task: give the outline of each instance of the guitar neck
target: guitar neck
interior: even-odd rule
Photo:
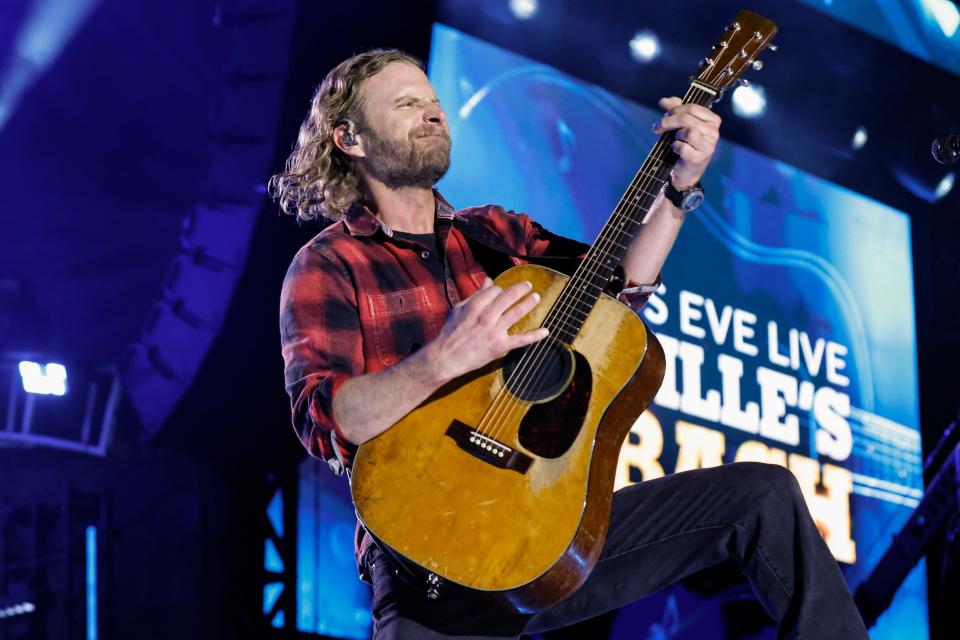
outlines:
[[[594,306],[600,294],[610,281],[667,180],[678,156],[670,149],[676,134],[672,130],[661,136],[635,175],[576,272],[570,279],[543,324],[555,339],[570,344],[579,332],[583,323]],[[710,107],[719,95],[715,88],[698,80],[693,80],[682,102]]]

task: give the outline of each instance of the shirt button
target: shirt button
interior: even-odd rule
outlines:
[[[429,251],[427,250],[425,250],[421,252],[421,258],[426,259],[430,258],[431,255]]]

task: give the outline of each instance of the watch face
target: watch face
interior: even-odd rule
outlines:
[[[705,197],[702,190],[698,189],[686,194],[683,200],[683,205],[681,208],[685,211],[689,211],[699,207]]]

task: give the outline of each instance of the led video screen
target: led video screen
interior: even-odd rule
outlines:
[[[905,213],[723,140],[705,179],[706,204],[689,217],[664,270],[664,285],[642,312],[667,352],[667,376],[651,408],[637,423],[621,455],[619,485],[685,469],[743,460],[758,460],[785,465],[797,476],[812,512],[852,589],[868,574],[922,494],[910,229]],[[450,122],[453,145],[451,169],[438,188],[457,207],[494,202],[531,216],[550,230],[591,243],[657,138],[649,126],[662,114],[440,24],[434,33],[429,74]],[[916,637],[926,618],[925,586],[921,568],[914,572],[872,635],[876,638]],[[724,101],[717,108],[722,117],[733,118]],[[686,90],[686,79],[677,77],[677,96]]]

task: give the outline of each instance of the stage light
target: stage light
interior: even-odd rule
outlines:
[[[43,367],[39,363],[28,361],[21,361],[18,366],[22,381],[23,390],[29,393],[43,395],[63,396],[66,392],[67,371],[63,365],[56,363],[48,363]]]
[[[55,61],[101,0],[36,0],[24,4],[29,10],[10,46],[11,57],[4,74],[0,76],[0,130],[13,114],[21,99],[27,91]]]
[[[955,174],[951,172],[942,178],[935,189],[934,195],[936,200],[939,200],[948,195],[954,186],[955,178]]]
[[[0,608],[0,619],[7,618],[33,613],[36,609],[35,605],[29,601],[24,601],[8,606]]]
[[[851,142],[851,147],[855,150],[859,150],[865,145],[868,140],[868,133],[865,127],[859,126],[855,132]]]
[[[923,8],[931,15],[947,38],[952,38],[960,25],[960,11],[953,3],[948,0],[922,0]]]
[[[734,91],[732,95],[732,105],[734,113],[740,117],[749,118],[758,118],[764,115],[767,103],[765,91],[761,86],[754,84],[747,86],[738,86]]]
[[[537,0],[510,0],[509,6],[515,18],[523,20],[528,19],[534,16],[538,9],[538,4]]]
[[[86,556],[86,640],[97,640],[98,634],[98,626],[97,583],[98,571],[97,548],[97,527],[88,524],[85,531]]]
[[[636,33],[629,42],[631,56],[636,62],[646,63],[651,61],[659,55],[661,49],[659,41],[655,34],[651,31],[645,30]]]

